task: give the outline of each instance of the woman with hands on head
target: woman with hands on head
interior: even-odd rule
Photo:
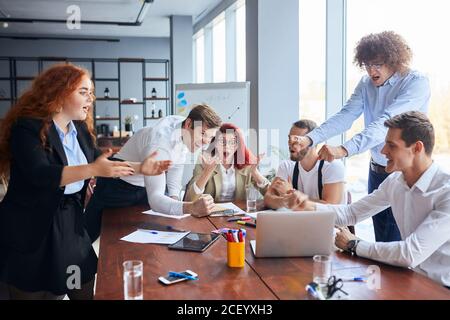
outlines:
[[[200,157],[200,163],[195,166],[193,176],[189,182],[186,189],[185,200],[190,201],[195,200],[207,194],[216,202],[228,202],[246,199],[246,187],[252,184],[262,193],[264,194],[270,181],[262,176],[257,167],[261,160],[263,155],[255,157],[245,145],[244,138],[241,130],[232,124],[228,123],[224,123],[217,132],[216,136],[209,149],[211,152],[204,152]]]

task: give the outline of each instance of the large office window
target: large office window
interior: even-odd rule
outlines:
[[[225,27],[225,16],[226,15],[222,14],[217,17],[213,23],[213,52],[213,82],[226,82],[226,50]]]
[[[360,38],[368,34],[391,30],[403,36],[413,51],[414,56],[411,67],[424,73],[429,77],[431,88],[431,97],[428,114],[434,126],[436,135],[436,143],[434,153],[434,158],[437,163],[450,170],[450,115],[448,111],[450,107],[450,66],[447,62],[450,56],[450,43],[441,36],[442,31],[450,29],[450,21],[447,16],[450,8],[450,2],[446,0],[431,0],[427,1],[419,0],[379,0],[375,2],[371,0],[347,0],[347,81],[348,95],[350,95],[360,78],[364,73],[353,64],[353,55],[356,44]],[[367,183],[369,153],[366,154],[349,158],[347,162],[349,175],[355,186],[364,187]],[[363,126],[361,118],[346,135],[348,139],[361,130]]]
[[[211,82],[242,81],[246,81],[246,35],[245,0],[238,0],[209,21],[211,22],[203,23],[201,29],[196,29],[195,25],[196,34],[193,37],[194,75],[194,81],[198,83]]]
[[[325,72],[326,50],[326,0],[300,0],[299,5],[299,71],[300,97],[299,106],[301,119],[315,120],[319,126],[325,119],[325,88],[326,76]]]
[[[245,14],[246,16],[245,5],[245,1],[238,1],[236,11],[235,10],[236,18],[236,81],[245,81],[246,79],[246,21]]]
[[[198,83],[204,83],[205,81],[205,59],[204,55],[205,51],[204,44],[205,43],[204,38],[203,29],[197,33],[194,37],[194,48],[195,56],[194,54],[195,76],[195,82]]]

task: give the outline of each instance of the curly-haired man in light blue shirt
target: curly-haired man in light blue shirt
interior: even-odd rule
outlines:
[[[350,98],[340,111],[307,135],[299,142],[297,148],[302,149],[312,145],[316,145],[336,135],[344,133],[352,126],[353,122],[364,114],[365,129],[340,146],[324,145],[319,152],[319,157],[327,161],[348,157],[364,152],[370,149],[371,157],[368,186],[369,193],[373,192],[389,176],[385,171],[387,160],[381,152],[387,131],[384,122],[401,113],[413,110],[427,112],[430,96],[430,89],[429,82],[426,76],[409,68],[409,64],[412,57],[412,51],[401,36],[391,31],[385,31],[380,33],[367,35],[360,40],[355,50],[354,64],[367,71],[358,84]],[[376,241],[387,242],[400,240],[400,234],[397,226],[392,216],[392,210],[388,208],[373,217]]]

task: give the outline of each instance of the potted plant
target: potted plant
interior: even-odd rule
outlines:
[[[130,132],[132,132],[133,131],[132,118],[131,116],[126,116],[124,121],[125,125],[125,131]]]

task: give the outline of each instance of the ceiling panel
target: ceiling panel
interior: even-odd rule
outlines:
[[[142,25],[138,26],[128,26],[81,24],[81,29],[68,29],[65,23],[21,23],[11,22],[6,29],[0,23],[0,35],[22,35],[73,36],[110,36],[115,37],[126,36],[149,37],[170,37],[170,23],[169,16],[174,15],[187,15],[192,16],[194,20],[202,13],[209,12],[222,0],[156,0],[150,5]],[[71,5],[77,5],[81,10],[81,21],[101,21],[134,23],[142,6],[143,0],[0,0],[0,18],[7,14],[12,18],[66,20],[69,15],[67,8]]]
[[[51,19],[62,20],[66,19],[70,14],[66,12],[70,6],[76,6],[80,9],[82,21],[90,21],[94,20],[128,22],[135,22],[142,6],[142,1],[134,0],[37,0],[16,0],[12,1],[8,0],[0,0],[0,7],[2,12],[8,15],[12,18],[37,19]]]

